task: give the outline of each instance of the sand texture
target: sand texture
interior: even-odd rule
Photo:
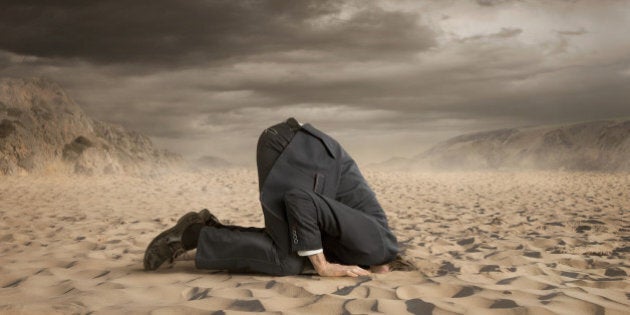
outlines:
[[[226,314],[257,312],[273,314],[358,314],[375,313],[400,314],[627,314],[630,309],[630,174],[614,174],[555,172],[527,172],[387,173],[368,170],[364,172],[386,210],[403,250],[402,255],[417,269],[357,278],[322,278],[312,275],[281,277],[196,270],[193,261],[184,259],[154,272],[143,272],[142,259],[146,245],[158,233],[174,224],[179,217],[188,211],[208,208],[222,220],[234,224],[261,226],[262,216],[258,200],[256,172],[252,170],[228,169],[166,175],[150,178],[115,176],[0,176],[0,313],[185,314],[206,314],[222,310]]]

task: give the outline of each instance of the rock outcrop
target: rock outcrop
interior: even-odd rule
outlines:
[[[437,145],[420,155],[413,158],[413,165],[444,169],[527,169],[550,170],[607,171],[630,171],[630,120],[608,120],[578,123],[567,125],[504,129],[458,136]]]
[[[139,133],[127,130],[120,126],[106,123],[92,119],[71,99],[59,85],[46,79],[39,78],[25,79],[15,79],[5,78],[0,80],[0,174],[12,174],[42,172],[71,172],[83,174],[111,174],[115,173],[144,174],[179,166],[182,161],[181,157],[173,153],[156,149],[149,138]]]

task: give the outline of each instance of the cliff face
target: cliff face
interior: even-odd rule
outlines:
[[[175,154],[155,149],[149,138],[138,133],[126,130],[122,127],[94,120],[87,116],[82,110],[56,83],[41,78],[27,79],[6,79],[0,79],[0,174],[10,174],[57,171],[67,171],[85,174],[120,173],[149,173],[159,168],[169,168],[177,166],[182,158]]]
[[[464,135],[453,138],[437,145],[426,152],[414,158],[412,164],[428,166],[436,168],[461,169],[537,169],[599,171],[630,171],[630,120],[612,121],[595,121],[568,125],[498,130]]]

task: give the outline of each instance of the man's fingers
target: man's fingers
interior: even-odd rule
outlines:
[[[319,270],[318,273],[322,276],[344,276],[353,277],[366,276],[370,275],[370,272],[358,266],[347,265],[333,264],[329,264],[327,269]]]
[[[349,276],[354,277],[362,276],[366,276],[370,274],[369,271],[366,270],[357,266],[353,266],[346,270],[346,274]]]
[[[365,276],[370,274],[370,272],[358,266],[353,266],[352,269],[353,273],[358,274],[356,275],[361,275]]]

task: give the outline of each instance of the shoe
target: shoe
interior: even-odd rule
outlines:
[[[205,224],[205,222],[199,214],[195,212],[189,212],[179,219],[175,226],[163,232],[151,241],[146,250],[144,258],[144,270],[157,270],[167,259],[171,262],[178,256],[186,252],[182,243],[182,236],[185,230],[191,225],[196,223]]]
[[[202,209],[198,214],[202,219],[206,226],[221,226],[221,224],[219,220],[207,209]]]

